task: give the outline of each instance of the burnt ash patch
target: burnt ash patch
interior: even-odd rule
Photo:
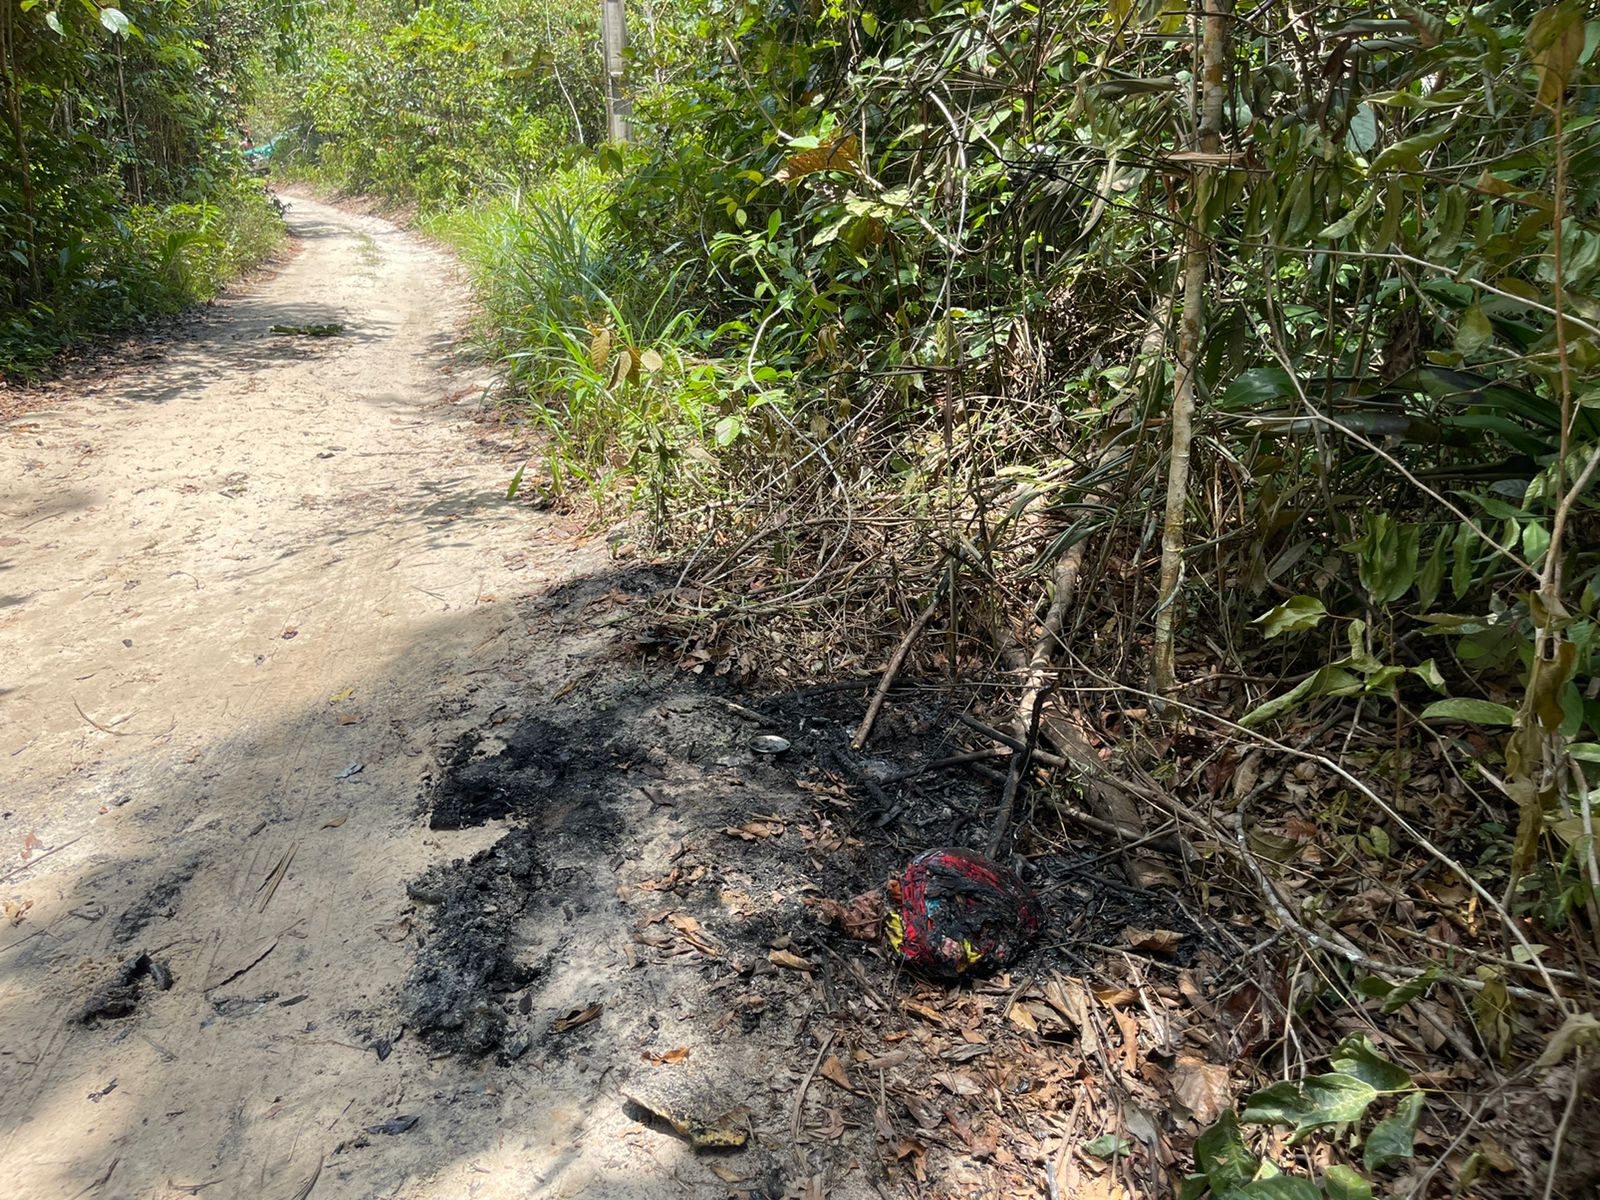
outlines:
[[[432,870],[409,888],[430,927],[406,986],[404,1018],[439,1049],[501,1058],[564,1056],[589,1044],[585,1030],[557,1027],[612,981],[582,982],[631,935],[640,954],[681,953],[668,925],[649,923],[653,910],[691,918],[721,956],[698,963],[707,979],[735,970],[742,985],[765,995],[765,1006],[737,1014],[746,1034],[795,1007],[801,981],[773,975],[767,955],[775,948],[885,980],[897,971],[892,953],[821,923],[805,897],[848,898],[880,887],[912,857],[933,846],[978,847],[986,839],[999,788],[991,777],[947,769],[918,773],[929,763],[963,749],[949,739],[952,716],[940,692],[904,691],[882,714],[874,748],[858,756],[847,749],[864,697],[831,686],[764,698],[732,695],[720,681],[663,673],[621,685],[595,685],[560,705],[464,737],[447,752],[427,801],[431,828],[450,831],[505,817],[514,827],[491,848]],[[1016,970],[1079,969],[1132,924],[1185,932],[1175,966],[1211,935],[1189,920],[1176,900],[1121,882],[1104,845],[1064,845],[1013,860],[1046,906],[1045,931]],[[731,832],[753,821],[793,825],[786,835],[743,839]],[[792,744],[778,757],[751,752],[750,738],[776,732]],[[746,894],[764,902],[730,910],[729,894]],[[640,996],[641,1011],[661,999]]]
[[[594,907],[593,883],[581,868],[552,861],[577,849],[581,859],[615,846],[619,823],[613,793],[634,751],[612,723],[598,716],[566,725],[533,716],[509,728],[466,735],[447,753],[429,799],[429,828],[453,831],[508,817],[517,824],[487,850],[434,868],[408,886],[408,895],[433,918],[405,986],[402,1015],[410,1027],[431,1038],[439,1049],[477,1056],[495,1052],[506,1062],[522,1056],[533,1043],[535,1030],[530,995],[550,961],[565,948],[534,927],[571,919]]]
[[[461,830],[508,816],[550,822],[552,808],[579,808],[603,801],[603,788],[615,773],[617,759],[627,757],[632,749],[620,739],[605,737],[605,722],[591,719],[570,728],[536,716],[523,719],[500,739],[470,733],[459,741],[444,763],[443,774],[430,801],[429,827],[436,830]]]
[[[405,986],[403,1015],[408,1025],[433,1038],[443,1048],[478,1056],[518,1042],[511,1038],[514,1008],[505,998],[530,984],[542,965],[519,955],[515,931],[525,912],[550,875],[532,844],[530,832],[521,829],[472,857],[433,869],[407,890],[412,897],[434,909],[433,932],[422,944]]]
[[[113,943],[120,945],[130,942],[154,921],[172,917],[181,894],[198,869],[200,859],[191,857],[163,876],[119,916],[113,934]]]

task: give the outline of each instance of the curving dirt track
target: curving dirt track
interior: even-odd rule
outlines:
[[[0,1191],[12,1198],[465,1195],[476,1189],[460,1148],[425,1128],[390,1135],[380,1125],[432,1093],[484,1086],[467,1065],[432,1060],[413,1043],[374,1053],[412,952],[394,930],[409,880],[440,859],[481,848],[493,832],[429,833],[414,803],[437,746],[482,712],[485,690],[506,689],[505,663],[534,651],[559,661],[563,648],[538,644],[509,598],[600,567],[607,555],[502,496],[516,456],[472,423],[486,380],[450,356],[467,304],[448,258],[385,222],[295,197],[288,217],[299,251],[272,279],[220,303],[194,333],[132,350],[123,364],[70,382],[53,403],[7,424],[0,442],[0,948]],[[141,951],[171,969],[173,987],[137,979],[137,1019],[74,1021],[86,999]],[[352,1172],[330,1156],[371,1124],[387,1150]],[[343,325],[334,338],[273,334],[272,326]]]

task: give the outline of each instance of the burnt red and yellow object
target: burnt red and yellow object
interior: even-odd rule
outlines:
[[[1043,910],[1037,897],[1012,871],[973,851],[938,847],[914,858],[902,872],[887,925],[888,939],[907,964],[924,973],[946,977],[991,972],[1015,961],[1042,926]]]

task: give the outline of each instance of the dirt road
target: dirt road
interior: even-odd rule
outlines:
[[[955,988],[906,975],[877,939],[884,879],[914,852],[983,840],[993,800],[982,777],[941,770],[950,718],[937,689],[895,692],[865,757],[847,751],[871,678],[732,699],[697,649],[637,631],[659,658],[625,653],[616,629],[654,578],[503,493],[518,456],[478,414],[484,372],[451,358],[466,302],[447,258],[384,222],[295,198],[289,216],[300,248],[277,275],[226,301],[191,331],[148,341],[0,429],[0,1172],[5,1200],[459,1200],[868,1197],[1032,1194],[1046,1166],[1076,1196],[1060,1123],[1084,1066],[1071,1038],[1040,1035],[1061,1023],[1071,942],[1041,948],[1022,973]],[[1185,929],[1183,913],[1077,869],[1106,857],[1088,845],[1055,853],[1045,874],[1054,927],[1103,946],[1127,926]],[[332,338],[276,334],[272,326],[343,326]],[[1140,983],[1119,954],[1103,985]],[[1084,1136],[1105,1131],[1085,1108]]]
[[[468,420],[484,389],[484,371],[451,361],[466,299],[446,257],[385,222],[294,198],[288,217],[300,249],[274,278],[221,303],[195,334],[170,338],[3,429],[0,453],[0,941],[0,1190],[15,1200],[73,1197],[386,1195],[449,1165],[451,1148],[427,1137],[369,1136],[394,1143],[377,1174],[334,1169],[333,1145],[387,1119],[456,1068],[413,1051],[384,1060],[352,1033],[403,979],[412,951],[390,937],[408,880],[435,860],[482,846],[485,830],[436,835],[417,822],[415,797],[436,745],[460,726],[500,664],[527,650],[528,635],[508,597],[602,565],[604,546],[581,547],[548,521],[502,500],[515,457]],[[122,963],[143,950],[172,971],[174,987],[137,979],[137,1020],[82,1025],[70,1019]],[[343,325],[335,338],[272,334],[272,326]]]

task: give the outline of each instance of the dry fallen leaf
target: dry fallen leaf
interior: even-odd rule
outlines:
[[[354,694],[355,689],[352,687],[347,687],[341,691],[330,696],[328,701],[330,705],[335,705],[351,698]]]
[[[1171,953],[1181,943],[1183,935],[1178,932],[1164,929],[1148,930],[1130,926],[1123,931],[1124,940],[1130,947],[1162,954]]]
[[[930,1080],[955,1095],[968,1097],[980,1095],[983,1089],[976,1079],[966,1072],[948,1071],[933,1074]]]
[[[816,969],[809,961],[787,950],[770,950],[767,958],[775,965],[795,970],[808,972]]]
[[[1014,1024],[1030,1033],[1038,1034],[1039,1030],[1038,1023],[1030,1009],[1021,1004],[1012,1004],[1009,1009],[1007,1015],[1009,1020]]]
[[[690,1051],[688,1047],[681,1047],[659,1054],[651,1054],[647,1051],[640,1057],[653,1065],[675,1065],[684,1061],[689,1057]]]
[[[1177,1100],[1190,1111],[1201,1125],[1209,1125],[1232,1106],[1228,1072],[1226,1068],[1189,1055],[1182,1055],[1171,1073],[1174,1094]]]
[[[346,822],[348,818],[348,814],[343,814],[323,823],[321,828],[328,829],[342,827]]]
[[[820,1074],[831,1082],[848,1091],[854,1090],[850,1082],[844,1066],[837,1056],[829,1055],[820,1069]]]
[[[847,905],[828,898],[806,898],[804,903],[817,909],[824,923],[834,925],[852,939],[869,942],[879,940],[886,911],[882,892],[874,891],[853,896]]]
[[[901,1003],[905,1010],[936,1025],[945,1026],[948,1022],[942,1013],[928,1005],[911,999],[904,999]]]
[[[563,1033],[588,1023],[598,1018],[603,1011],[603,1005],[598,1003],[581,1010],[576,1010],[552,1023],[551,1030],[556,1033]]]
[[[1137,999],[1138,993],[1128,987],[1100,989],[1094,993],[1097,1000],[1103,1004],[1112,1007],[1123,1005]]]
[[[1077,1200],[1127,1200],[1127,1193],[1123,1187],[1110,1173],[1099,1177],[1084,1180],[1076,1194]]]
[[[724,1149],[743,1146],[748,1138],[748,1124],[742,1118],[748,1113],[748,1109],[736,1108],[713,1120],[707,1120],[703,1115],[667,1098],[624,1089],[623,1094],[626,1099],[669,1124],[676,1131],[687,1138],[695,1149]]]
[[[1123,1040],[1123,1069],[1130,1075],[1137,1071],[1139,1059],[1139,1023],[1133,1016],[1113,1007],[1110,1011],[1117,1025]]]
[[[674,913],[667,916],[666,920],[677,930],[683,941],[696,950],[708,957],[718,957],[721,951],[717,945],[703,930],[699,922],[694,918],[685,914]]]

